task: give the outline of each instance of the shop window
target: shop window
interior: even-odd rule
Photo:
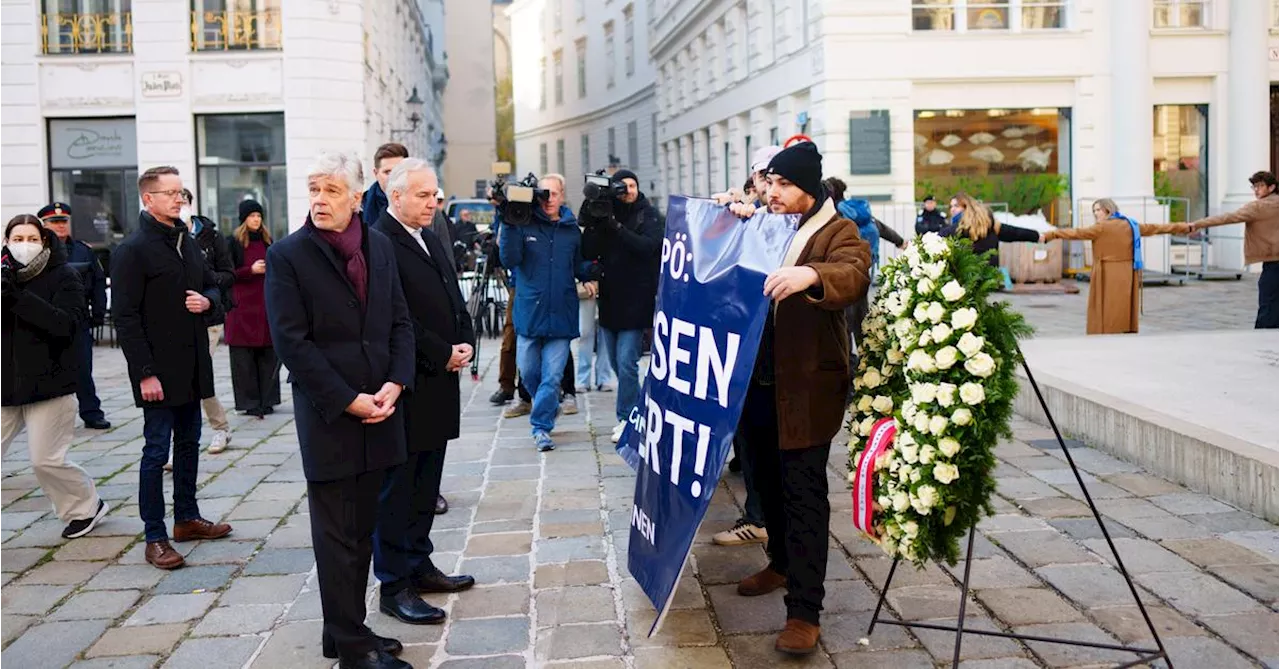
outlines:
[[[280,49],[282,36],[280,0],[191,0],[191,50],[196,51],[207,51]]]
[[[1206,0],[1153,0],[1153,27],[1159,29],[1184,28],[1201,28],[1209,26],[1208,13],[1210,3]]]
[[[240,201],[253,198],[264,207],[266,224],[275,238],[283,238],[289,231],[286,188],[284,121],[283,113],[267,114],[205,115],[196,117],[199,196],[199,213],[217,222],[219,229],[228,234],[239,226],[238,210]]]
[[[131,0],[45,0],[42,4],[41,29],[42,52],[46,54],[74,54],[131,53],[133,30],[131,19]]]
[[[72,237],[95,246],[113,246],[122,241],[137,225],[140,207],[137,186],[137,145],[135,119],[129,118],[53,119],[48,122],[51,199],[68,203],[72,209]]]
[[[1195,220],[1208,214],[1208,105],[1161,105],[1153,108],[1153,179],[1154,193],[1157,197],[1168,198],[1171,221]]]
[[[1065,28],[1067,24],[1067,11],[1071,0],[912,0],[912,28],[916,31],[955,31],[959,32],[993,30],[1040,30]]]

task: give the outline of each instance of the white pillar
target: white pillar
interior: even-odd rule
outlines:
[[[1109,62],[1113,68],[1110,88],[1112,126],[1110,151],[1112,167],[1111,196],[1122,206],[1121,199],[1131,200],[1153,195],[1152,170],[1153,159],[1152,142],[1152,106],[1151,99],[1152,79],[1149,54],[1149,35],[1152,16],[1150,2],[1145,0],[1128,0],[1110,3],[1112,15],[1110,38],[1111,55]]]
[[[1219,211],[1234,211],[1254,198],[1247,179],[1255,172],[1266,168],[1269,162],[1268,149],[1268,86],[1270,79],[1267,56],[1269,16],[1267,3],[1236,0],[1230,4],[1228,52],[1227,139],[1225,196]],[[1216,264],[1226,268],[1243,269],[1243,224],[1213,228],[1211,233],[1215,239]]]

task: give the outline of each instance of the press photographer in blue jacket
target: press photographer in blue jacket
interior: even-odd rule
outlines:
[[[513,309],[513,321],[517,337],[517,363],[522,380],[534,395],[530,420],[535,447],[544,452],[555,448],[549,432],[554,428],[561,384],[571,341],[579,336],[578,307],[575,279],[591,280],[590,266],[581,255],[581,233],[572,210],[564,204],[565,180],[560,174],[547,174],[539,182],[540,196],[536,198],[531,218],[526,222],[518,225],[505,204],[498,212],[500,261],[513,273],[517,287]]]

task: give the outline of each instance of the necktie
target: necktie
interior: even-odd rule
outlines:
[[[422,237],[422,232],[421,227],[412,231],[411,235],[428,256],[430,256],[430,253],[424,240]]]

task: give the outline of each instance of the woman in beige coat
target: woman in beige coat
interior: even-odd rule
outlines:
[[[1141,261],[1139,237],[1161,234],[1186,234],[1191,230],[1188,223],[1154,224],[1139,224],[1118,213],[1116,203],[1110,199],[1100,199],[1094,203],[1092,209],[1096,223],[1089,227],[1069,229],[1054,229],[1042,234],[1042,242],[1048,242],[1054,239],[1087,240],[1092,243],[1093,257],[1087,318],[1087,334],[1138,333],[1141,298]]]

